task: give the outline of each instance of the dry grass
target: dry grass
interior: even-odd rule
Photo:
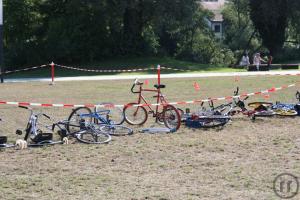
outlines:
[[[174,134],[147,135],[136,132],[133,136],[114,138],[110,144],[106,145],[91,146],[77,143],[66,146],[58,145],[54,147],[31,149],[20,151],[9,149],[0,152],[0,199],[156,199],[278,199],[272,189],[273,181],[277,174],[287,172],[299,175],[300,165],[299,161],[300,143],[298,127],[300,119],[296,118],[283,119],[279,118],[260,119],[253,123],[245,117],[235,120],[222,129],[218,130],[196,130],[183,128]],[[134,96],[130,94],[129,89],[131,85],[130,81],[100,81],[96,82],[61,82],[54,86],[49,86],[44,83],[10,84],[0,85],[0,99],[8,101],[25,101],[47,103],[96,103],[109,101],[121,104],[134,101]],[[236,83],[233,78],[188,79],[164,80],[167,85],[165,91],[170,101],[177,101],[199,99],[211,96],[217,97],[231,94],[238,83],[243,92],[250,92],[293,83],[297,81],[297,77],[254,77],[242,78],[240,82]],[[24,127],[28,113],[20,108],[2,105],[0,109],[0,115],[3,120],[1,124],[1,132],[9,137],[12,142],[16,139],[14,132],[16,128]],[[272,95],[270,101],[280,100],[286,102],[294,102],[295,87]],[[57,120],[67,118],[71,109],[47,108],[41,110],[51,115]],[[201,92],[195,92],[192,85],[196,80],[201,86]],[[154,121],[149,121],[145,127],[152,125]],[[248,100],[261,100],[262,96]],[[198,106],[190,106],[193,110]]]

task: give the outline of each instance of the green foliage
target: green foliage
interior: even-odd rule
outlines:
[[[263,43],[269,50],[271,54],[275,55],[280,52],[284,43],[285,39],[285,33],[288,21],[288,5],[287,0],[270,0],[266,1],[258,0],[250,0],[250,6],[251,10],[250,15],[255,27],[258,31],[262,37]]]
[[[206,62],[210,61],[206,51],[199,51],[194,48],[204,39],[197,39],[207,35],[207,26],[204,20],[210,14],[200,8],[196,0],[92,0],[41,0],[4,0],[5,11],[5,45],[6,59],[7,63],[14,65],[37,64],[44,63],[52,61],[68,63],[89,62],[98,61],[115,56],[158,55],[177,56],[183,51],[192,53],[196,51],[204,55],[196,55],[202,57],[201,61]],[[214,43],[216,41],[212,40],[210,42]]]
[[[253,33],[254,29],[250,16],[249,0],[229,0],[225,7],[223,11],[224,24],[225,28],[225,36],[224,43],[233,51],[240,51],[246,49],[249,51],[252,51],[256,49],[261,45],[258,38],[256,37],[251,38]],[[249,42],[250,39],[252,40]]]
[[[289,38],[287,39],[294,41],[296,45],[300,45],[300,7],[300,1],[298,0],[288,0],[289,14],[289,25],[288,30]]]
[[[288,40],[295,42],[295,48],[300,40],[300,6],[298,0],[272,0],[268,1],[246,0],[229,0],[223,12],[225,21],[225,37],[224,41],[218,41],[207,25],[205,19],[210,18],[213,14],[204,10],[196,0],[4,0],[4,39],[5,61],[6,65],[19,66],[46,63],[53,61],[61,63],[86,63],[95,62],[115,57],[150,56],[167,56],[205,63],[212,63],[233,64],[233,52],[241,53],[243,49],[254,50],[261,46],[260,38],[253,33],[254,29],[258,30],[265,46],[273,52],[277,52],[282,46],[285,39],[285,29],[288,23]]]

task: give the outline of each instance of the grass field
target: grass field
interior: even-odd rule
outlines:
[[[278,199],[272,189],[273,181],[278,174],[288,172],[300,177],[300,154],[299,118],[265,118],[252,122],[246,117],[240,116],[221,129],[205,130],[182,128],[174,134],[157,134],[153,135],[138,133],[139,127],[133,127],[136,133],[131,136],[114,138],[110,144],[97,146],[80,144],[75,142],[66,146],[60,145],[53,147],[30,149],[19,151],[12,149],[0,150],[0,199],[123,199],[134,200],[149,199],[153,200],[194,199],[267,199]],[[51,87],[45,83],[9,83],[0,85],[0,100],[45,103],[65,103],[76,104],[110,102],[122,104],[134,101],[135,97],[130,92],[132,81],[87,81],[83,82],[61,82]],[[178,101],[200,99],[210,97],[230,96],[238,84],[242,92],[253,92],[298,82],[298,77],[272,77],[242,77],[239,82],[235,82],[233,77],[193,79],[168,79],[161,81],[168,86],[164,91],[170,101]],[[12,106],[0,105],[0,116],[3,120],[0,131],[9,137],[12,142],[18,137],[14,134],[16,129],[24,127],[28,114],[25,110]],[[299,86],[271,94],[269,101],[295,102],[294,95]],[[72,110],[65,108],[34,108],[53,116],[54,120],[65,119]],[[200,86],[200,91],[194,91],[193,84],[196,80]],[[252,97],[247,101],[265,100],[262,96]],[[199,105],[187,105],[191,110],[196,110]],[[144,127],[148,127],[154,124],[151,118]],[[150,87],[155,83],[150,79]]]
[[[125,58],[105,61],[101,62],[86,64],[76,65],[68,64],[67,66],[99,70],[104,69],[106,70],[111,69],[131,69],[156,67],[159,63],[162,66],[181,69],[188,70],[195,72],[227,72],[246,71],[241,69],[235,69],[222,65],[217,65],[203,64],[192,62],[182,61],[171,58],[141,57],[143,58]],[[6,78],[22,78],[45,77],[51,77],[50,67],[31,71],[15,73],[7,75]],[[103,75],[103,73],[87,72],[77,71],[55,67],[55,77],[78,76],[88,76]],[[144,71],[146,72],[134,73],[137,74],[152,74],[157,72],[155,71]],[[164,70],[163,73],[173,73],[176,71]],[[120,73],[105,73],[105,75],[111,75],[118,74]],[[58,64],[64,65],[64,63],[55,63]],[[13,69],[7,68],[8,71]],[[122,73],[123,76],[127,74]]]

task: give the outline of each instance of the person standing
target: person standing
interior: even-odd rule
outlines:
[[[267,62],[265,60],[261,58],[260,53],[256,53],[253,59],[253,65],[256,66],[257,71],[261,70],[260,69],[261,62]]]
[[[250,64],[249,57],[247,53],[245,53],[242,58],[240,64],[240,66],[249,66]]]
[[[273,61],[273,59],[272,55],[269,55],[268,58],[268,63],[267,61],[268,67],[267,65],[269,71],[271,66],[271,65]]]

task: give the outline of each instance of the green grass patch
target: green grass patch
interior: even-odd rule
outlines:
[[[165,58],[148,57],[148,58],[140,57],[142,58],[126,58],[113,60],[109,60],[101,62],[93,63],[79,65],[69,64],[65,66],[67,66],[98,70],[129,69],[145,68],[156,67],[158,64],[165,67],[187,70],[186,72],[224,72],[229,72],[246,71],[242,69],[234,69],[221,65],[199,64],[201,63],[182,61],[167,57]],[[108,73],[86,72],[73,70],[56,67],[55,70],[55,76],[58,77],[86,76],[105,75],[116,75],[123,74],[121,75],[134,74],[132,73]],[[50,67],[48,68],[39,69],[31,71],[21,72],[6,75],[5,78],[32,78],[51,77],[51,72]],[[155,69],[154,71],[150,71],[138,72],[133,73],[135,74],[154,74],[156,73]],[[162,70],[162,73],[183,73],[183,71],[166,70]],[[58,64],[65,65],[62,63],[56,63]]]

